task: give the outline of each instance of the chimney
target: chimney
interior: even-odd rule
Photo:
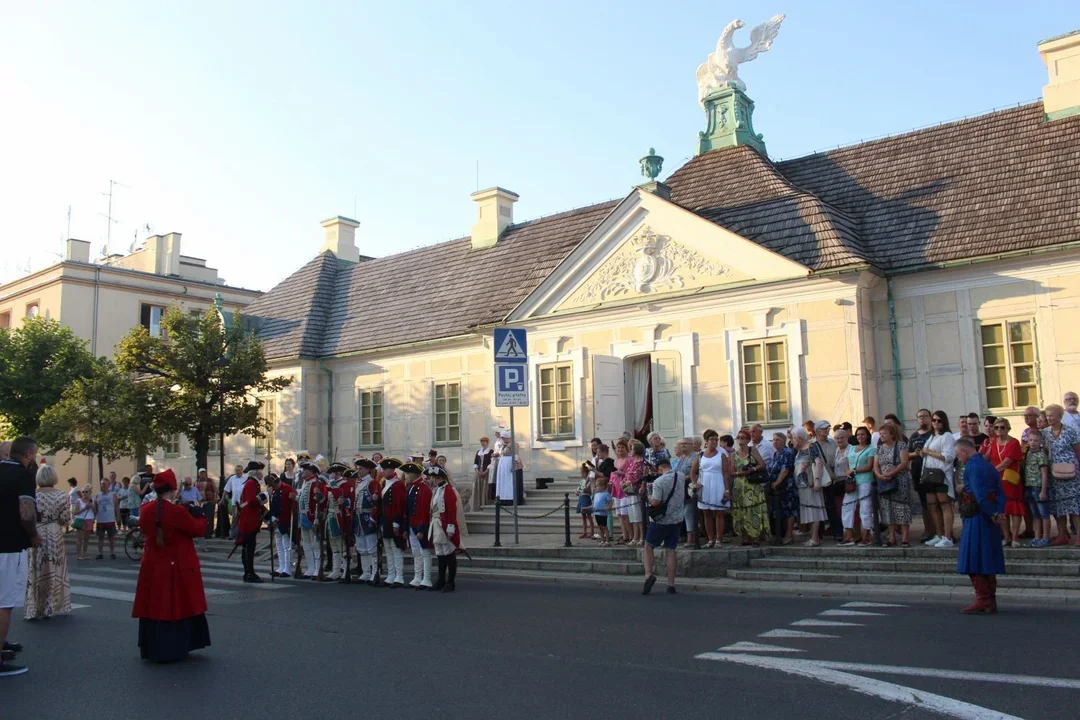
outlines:
[[[359,252],[355,242],[355,230],[361,225],[358,221],[342,216],[337,216],[320,222],[325,232],[324,243],[320,249],[320,253],[330,249],[339,259],[354,263],[359,262]]]
[[[1050,121],[1066,117],[1080,115],[1080,29],[1070,33],[1045,40],[1039,43],[1038,48],[1049,73],[1049,82],[1043,89],[1044,117]]]
[[[471,243],[474,250],[495,246],[501,234],[509,225],[513,224],[513,216],[512,205],[520,198],[517,194],[499,187],[493,187],[470,194],[471,199],[477,204],[477,222],[472,226],[471,235]]]
[[[72,238],[68,238],[66,242],[65,260],[83,263],[90,263],[90,251],[91,245],[89,242]]]

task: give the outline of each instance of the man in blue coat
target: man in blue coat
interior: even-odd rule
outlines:
[[[997,584],[996,575],[1006,572],[999,519],[1005,508],[1005,498],[998,471],[977,451],[971,439],[963,438],[956,442],[956,457],[963,466],[964,489],[958,496],[963,525],[956,572],[969,575],[976,594],[975,602],[962,610],[965,614],[997,612],[996,595]]]

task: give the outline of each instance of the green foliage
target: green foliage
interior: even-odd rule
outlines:
[[[197,467],[205,467],[210,438],[224,429],[225,434],[241,433],[258,438],[268,429],[259,417],[258,393],[274,393],[288,386],[291,381],[286,378],[266,378],[268,366],[261,346],[252,333],[244,330],[240,316],[236,313],[231,324],[223,326],[214,310],[195,317],[175,306],[168,309],[161,321],[164,337],[151,337],[146,329],[140,326],[129,333],[117,347],[116,362],[121,371],[138,373],[140,384],[153,389],[162,404],[157,412],[163,431],[184,433],[196,448]]]
[[[120,372],[112,361],[102,358],[94,362],[90,377],[78,379],[65,389],[59,401],[48,409],[42,417],[38,440],[52,454],[59,450],[97,458],[100,478],[104,470],[104,462],[112,462],[125,457],[142,457],[164,443],[164,432],[155,410],[163,401],[160,388],[136,383],[131,375]]]
[[[26,319],[21,326],[11,330],[0,330],[0,415],[3,419],[5,431],[13,435],[37,435],[44,412],[60,400],[64,390],[80,379],[91,375],[94,361],[86,346],[86,342],[80,339],[68,328],[54,320],[38,317]]]

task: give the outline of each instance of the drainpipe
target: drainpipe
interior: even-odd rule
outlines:
[[[323,360],[319,358],[318,362],[320,369],[326,374],[327,378],[327,451],[325,455],[329,462],[333,460],[333,406],[334,380],[333,371],[325,366]]]
[[[98,330],[99,308],[99,290],[100,268],[95,268],[95,272],[93,298],[92,325],[91,350],[92,357],[97,358],[96,350]],[[88,459],[88,477],[92,484],[93,478],[94,459],[91,455]]]
[[[892,358],[893,378],[894,382],[896,414],[900,419],[902,425],[904,422],[904,413],[898,340],[897,335],[897,327],[893,289],[893,282],[892,278],[887,278],[887,301]]]

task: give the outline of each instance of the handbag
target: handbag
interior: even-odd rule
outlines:
[[[899,488],[899,484],[896,476],[884,480],[878,479],[878,495],[889,495],[896,492]],[[893,466],[899,464],[899,445],[895,442],[893,452]]]
[[[972,492],[964,491],[959,494],[958,503],[959,513],[962,518],[969,518],[977,516],[982,512]]]
[[[764,485],[769,482],[767,472],[763,467],[759,467],[752,453],[751,453],[748,464],[748,468],[752,468],[745,477],[747,483],[755,485]]]
[[[818,443],[813,443],[811,446],[812,465],[817,483],[817,488],[824,488],[830,486],[834,480],[829,470],[829,468],[824,456],[824,452]],[[821,460],[821,476],[817,478],[817,460]]]
[[[920,486],[938,486],[946,484],[946,476],[944,470],[937,468],[929,468],[924,465],[920,478]]]
[[[81,518],[77,518],[72,521],[71,526],[76,530],[81,530],[84,525],[84,520]]]
[[[1012,485],[1020,485],[1021,481],[1020,474],[1015,470],[1011,468],[1007,468],[1002,473],[1002,479],[1003,481]]]
[[[1068,463],[1054,462],[1051,466],[1051,473],[1054,479],[1060,481],[1067,481],[1075,479],[1076,474],[1076,469],[1074,463]]]
[[[659,505],[648,507],[648,514],[651,521],[656,522],[666,514],[668,504],[672,497],[678,483],[678,473],[673,471],[673,481],[671,491],[669,491],[667,498],[662,501]]]

